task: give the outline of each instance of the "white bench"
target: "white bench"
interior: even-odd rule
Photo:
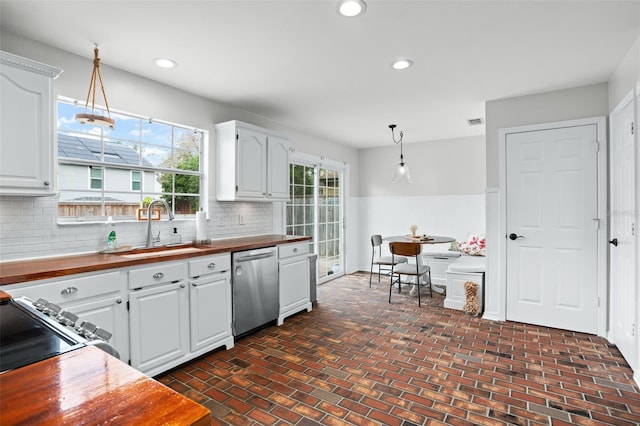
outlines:
[[[444,301],[444,307],[459,310],[463,310],[466,300],[466,296],[464,286],[465,283],[470,281],[478,284],[478,291],[477,296],[480,307],[479,313],[483,312],[483,298],[484,276],[486,269],[486,258],[481,256],[472,256],[464,255],[449,264],[446,274],[446,297]]]

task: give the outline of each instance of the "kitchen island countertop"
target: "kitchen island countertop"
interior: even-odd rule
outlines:
[[[173,252],[169,250],[165,252],[158,252],[158,255],[141,258],[129,258],[115,254],[95,253],[3,262],[0,263],[0,285],[5,285],[66,276],[70,275],[139,265],[206,255],[255,249],[283,244],[310,240],[311,237],[270,234],[244,237],[214,240],[208,243],[194,245],[199,249],[195,252]]]
[[[0,374],[0,387],[2,394],[0,424],[72,424],[76,425],[101,424],[125,424],[146,425],[173,424],[203,426],[212,424],[209,410],[132,368],[126,364],[95,347],[88,346],[17,369]]]

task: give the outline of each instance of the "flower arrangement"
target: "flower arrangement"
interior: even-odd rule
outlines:
[[[461,242],[458,246],[459,251],[463,253],[468,255],[481,256],[485,256],[486,248],[486,239],[484,235],[470,235],[468,240],[465,242]]]

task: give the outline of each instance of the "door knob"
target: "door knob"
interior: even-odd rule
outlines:
[[[514,240],[518,239],[519,238],[524,238],[524,236],[518,235],[514,233],[509,234],[509,239]]]
[[[612,245],[617,247],[618,246],[618,242],[617,238],[614,238],[608,242],[611,244],[612,244]]]

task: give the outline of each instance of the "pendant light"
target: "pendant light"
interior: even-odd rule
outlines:
[[[82,124],[88,123],[113,129],[115,125],[115,120],[110,117],[110,112],[106,95],[100,71],[100,59],[98,55],[98,47],[96,44],[94,50],[93,70],[91,78],[87,97],[85,105],[85,113],[79,113],[75,115],[74,119]],[[98,79],[100,83],[100,86],[107,112],[107,116],[95,114],[95,102]],[[90,97],[91,99],[91,113],[87,112]]]
[[[396,167],[394,172],[394,176],[392,182],[393,184],[398,183],[412,183],[412,181],[409,170],[408,166],[405,164],[403,156],[403,133],[404,132],[400,131],[400,139],[396,141],[394,133],[394,129],[397,127],[394,123],[388,126],[392,132],[392,139],[395,144],[400,144],[400,149],[401,149],[399,162]]]

